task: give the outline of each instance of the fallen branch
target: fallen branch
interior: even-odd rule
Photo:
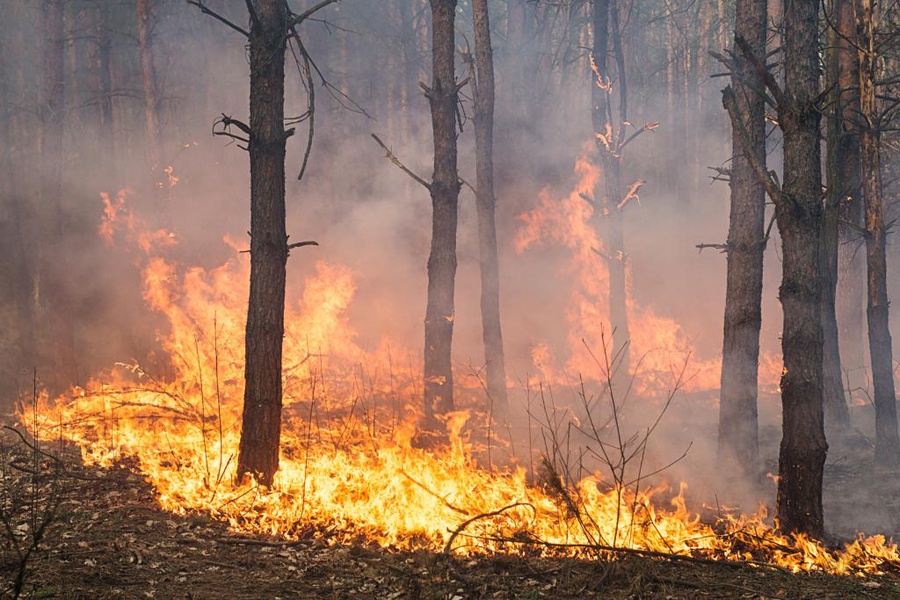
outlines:
[[[488,518],[499,515],[508,510],[521,506],[526,506],[533,509],[532,505],[528,503],[517,502],[496,510],[474,516],[460,524],[451,534],[443,549],[442,554],[449,555],[452,549],[452,545],[457,536],[469,525],[474,522],[481,519]]]

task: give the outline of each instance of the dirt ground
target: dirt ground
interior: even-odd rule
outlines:
[[[816,574],[793,575],[782,570],[757,565],[651,559],[627,554],[608,562],[514,556],[469,559],[424,552],[401,552],[378,548],[362,540],[354,545],[332,545],[319,538],[288,542],[234,537],[225,525],[201,514],[178,516],[160,510],[150,485],[125,463],[109,470],[83,466],[73,450],[58,450],[38,455],[7,428],[0,437],[0,460],[3,529],[0,541],[0,598],[13,598],[16,578],[24,561],[21,598],[108,599],[113,598],[254,599],[271,598],[395,599],[546,598],[672,599],[689,598],[780,598],[791,599],[900,598],[900,572],[872,578],[839,577]],[[35,532],[39,532],[39,544],[32,544]],[[26,562],[21,558],[33,546]]]

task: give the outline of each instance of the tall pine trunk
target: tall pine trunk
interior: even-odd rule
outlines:
[[[856,129],[852,124],[857,114],[846,109],[854,103],[858,107],[858,78],[855,82],[848,76],[858,72],[851,40],[855,38],[855,25],[851,18],[852,32],[847,22],[852,13],[851,0],[833,0],[831,8],[835,26],[828,30],[828,52],[827,67],[828,84],[831,89],[826,132],[826,198],[824,218],[824,248],[822,321],[824,340],[824,396],[826,427],[840,436],[849,430],[850,416],[844,392],[842,362],[837,315],[837,292],[841,235],[841,219],[846,211],[842,206],[852,202],[860,206],[858,136],[851,134]]]
[[[481,286],[481,311],[486,370],[487,388],[492,408],[501,415],[506,415],[508,407],[505,364],[500,313],[500,286],[495,209],[493,150],[495,85],[488,5],[487,0],[474,0],[472,4],[474,27],[476,83],[475,87],[474,112],[476,155],[476,198],[478,221]]]
[[[288,252],[285,219],[285,170],[286,136],[284,128],[284,71],[288,13],[284,0],[256,0],[253,4],[256,17],[250,19],[249,44],[250,66],[250,190],[251,196],[250,287],[245,346],[245,385],[241,435],[237,468],[238,481],[248,474],[264,485],[271,485],[279,464],[282,398],[282,347],[284,332],[284,310],[287,256]]]
[[[454,297],[457,260],[456,256],[459,184],[457,169],[456,109],[458,89],[455,79],[455,22],[456,0],[431,0],[432,22],[432,85],[426,92],[431,108],[434,152],[434,169],[430,190],[432,205],[432,238],[430,255],[428,261],[428,283],[425,325],[424,372],[424,411],[427,429],[438,432],[443,428],[437,417],[453,409],[453,380],[451,353],[454,319]]]
[[[867,320],[874,392],[876,437],[875,452],[876,464],[892,467],[900,462],[900,442],[898,430],[891,338],[889,327],[889,301],[887,291],[886,238],[887,231],[884,222],[882,192],[879,118],[875,85],[877,72],[877,54],[875,46],[875,3],[871,0],[856,0],[859,62],[860,116],[860,138],[863,193],[865,212],[867,279]]]
[[[749,83],[756,79],[753,65],[742,52],[735,52],[734,70],[732,81],[739,118],[746,134],[747,149],[738,133],[732,135],[732,161],[730,178],[731,204],[727,249],[726,295],[718,441],[718,458],[721,472],[739,479],[748,479],[753,483],[759,473],[758,420],[758,368],[765,241],[765,192],[763,184],[756,176],[746,154],[751,153],[764,165],[766,156],[764,100]],[[745,40],[754,56],[762,62],[765,53],[767,0],[738,0],[736,6],[735,36]]]
[[[820,537],[825,533],[822,497],[823,472],[827,449],[824,431],[823,398],[823,343],[820,302],[822,290],[821,258],[822,252],[822,188],[819,135],[820,110],[816,103],[818,95],[818,0],[785,0],[784,8],[785,89],[778,116],[784,139],[784,183],[775,211],[783,246],[783,278],[779,292],[784,314],[782,338],[784,369],[781,381],[782,394],[783,436],[780,447],[776,515],[780,529]]]

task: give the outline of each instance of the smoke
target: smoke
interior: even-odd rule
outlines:
[[[165,325],[143,306],[136,257],[106,247],[96,234],[102,207],[100,193],[132,188],[136,213],[176,234],[178,246],[166,252],[184,265],[212,268],[236,255],[224,238],[249,246],[249,171],[245,152],[234,142],[210,135],[214,118],[221,114],[247,119],[248,68],[242,36],[179,2],[158,3],[154,50],[160,85],[163,166],[149,173],[137,88],[139,72],[128,13],[122,6],[108,14],[115,74],[112,125],[98,121],[97,94],[89,85],[99,74],[90,35],[72,43],[67,64],[74,84],[67,88],[64,183],[65,239],[45,242],[64,248],[67,315],[76,326],[79,366],[76,384],[118,360],[147,360],[160,354],[155,332]],[[346,314],[361,347],[373,352],[387,336],[415,357],[421,355],[431,211],[428,192],[390,163],[369,135],[376,132],[409,169],[430,180],[432,147],[428,103],[415,83],[428,81],[427,10],[418,4],[401,24],[399,5],[348,0],[303,26],[308,48],[329,88],[316,76],[315,138],[307,175],[297,182],[307,131],[301,123],[288,148],[288,229],[290,241],[315,240],[320,246],[294,249],[288,264],[288,304],[297,305],[319,259],[351,269],[357,296]],[[515,426],[528,430],[535,399],[525,387],[541,380],[533,349],[545,344],[552,369],[564,371],[569,355],[569,311],[573,281],[569,249],[549,246],[516,253],[513,243],[526,212],[537,207],[541,193],[556,200],[569,196],[578,178],[572,168],[591,136],[589,69],[583,43],[587,36],[585,16],[574,9],[562,16],[573,26],[558,38],[535,39],[525,48],[510,48],[501,30],[495,38],[499,86],[495,146],[503,329]],[[697,251],[697,243],[723,243],[728,221],[728,184],[711,182],[706,167],[727,164],[731,138],[717,98],[720,81],[700,77],[689,98],[671,99],[666,93],[665,70],[652,67],[665,50],[657,45],[629,58],[634,69],[631,119],[636,127],[659,120],[660,130],[639,136],[625,151],[625,181],[646,180],[639,199],[625,211],[625,235],[634,301],[677,323],[693,349],[690,356],[672,357],[672,368],[692,375],[695,362],[714,360],[721,355],[725,257],[714,250]],[[685,458],[663,472],[668,479],[689,481],[694,497],[753,508],[760,495],[723,490],[715,466],[718,391],[708,386],[690,393],[678,392],[648,444],[647,472],[666,466],[690,448]],[[472,191],[464,184],[460,197],[454,360],[460,372],[477,372],[484,363],[480,323],[477,225]],[[4,49],[2,84],[8,106],[37,106],[39,85],[22,73],[38,66],[14,61],[35,54],[31,45]],[[775,357],[780,352],[779,261],[776,238],[767,249],[762,352]],[[28,166],[38,150],[21,141],[10,153],[18,173],[17,190],[6,190],[0,221],[11,227],[10,205],[26,202],[43,175]],[[460,177],[474,183],[474,145],[468,87],[461,105]],[[664,397],[630,397],[622,426],[642,432],[664,404]],[[760,398],[767,466],[777,453],[778,398],[764,395]],[[69,32],[90,31],[102,4],[87,1],[70,6]],[[287,115],[306,112],[306,92],[289,57]],[[36,11],[22,7],[0,30],[1,39],[15,27],[36,28]],[[585,418],[577,384],[554,399],[578,418]],[[586,393],[601,403],[603,374],[571,372],[568,381],[592,380]],[[637,40],[652,35],[651,14],[629,24]],[[226,18],[244,23],[242,2],[221,2]],[[160,168],[170,165],[179,182],[159,189]],[[469,18],[461,13],[459,45],[465,45]],[[25,115],[18,131],[37,130],[37,120]],[[22,370],[4,353],[4,371]],[[15,319],[13,311],[3,309],[3,325]],[[510,81],[514,73],[525,71],[525,83]],[[19,118],[7,108],[5,119]]]

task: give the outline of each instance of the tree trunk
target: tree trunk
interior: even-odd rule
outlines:
[[[163,185],[160,158],[160,130],[158,108],[159,100],[157,88],[153,51],[152,31],[154,23],[153,11],[154,7],[154,0],[135,0],[137,23],[137,31],[140,59],[141,85],[144,107],[145,135],[145,145],[153,183],[155,187]],[[162,206],[162,214],[166,213],[168,207]]]
[[[473,0],[472,7],[473,12],[476,78],[474,104],[474,119],[476,154],[476,198],[478,221],[481,286],[481,308],[487,384],[487,389],[491,407],[497,414],[505,416],[508,411],[505,364],[500,314],[500,286],[495,213],[496,199],[494,191],[493,145],[495,84],[488,4],[487,0]]]
[[[851,80],[847,74],[857,74],[856,59],[850,40],[855,38],[855,24],[852,19],[852,0],[833,0],[831,8],[838,29],[828,28],[828,84],[831,89],[826,136],[826,186],[827,190],[824,219],[823,296],[822,310],[824,343],[824,363],[823,368],[825,413],[826,427],[841,436],[849,430],[850,417],[844,392],[842,363],[836,305],[839,257],[842,227],[840,223],[846,212],[843,205],[853,202],[860,206],[858,137],[853,124],[857,114],[847,111],[848,104],[858,105],[857,80]]]
[[[626,380],[630,372],[630,356],[628,344],[630,337],[627,310],[626,254],[625,250],[623,220],[621,202],[624,196],[621,178],[621,154],[618,147],[621,143],[627,116],[627,90],[623,56],[619,34],[617,4],[614,0],[592,0],[592,18],[594,33],[592,53],[597,72],[592,87],[592,125],[598,140],[597,145],[603,169],[603,239],[609,273],[609,307],[613,338],[611,356],[614,360],[617,379]],[[610,94],[612,90],[608,60],[610,42],[612,42],[612,55],[616,63],[615,89],[619,90],[618,123],[613,123]]]
[[[751,62],[740,52],[736,52],[732,81],[739,117],[747,136],[748,149],[737,132],[732,134],[731,205],[727,249],[726,294],[718,440],[718,459],[721,472],[733,477],[754,482],[759,473],[758,416],[757,398],[759,346],[765,241],[765,192],[763,184],[756,176],[746,154],[752,153],[763,165],[766,157],[764,107],[764,101],[748,83],[756,79]],[[735,36],[743,38],[761,62],[766,53],[766,0],[738,0],[736,7]]]
[[[873,0],[856,0],[859,63],[860,115],[861,119],[860,134],[862,183],[865,212],[867,277],[867,320],[874,392],[876,437],[875,452],[876,463],[883,466],[896,466],[900,460],[900,441],[898,431],[891,338],[889,327],[889,301],[887,292],[886,239],[882,196],[879,118],[875,85],[877,70],[875,8]]]
[[[439,432],[443,427],[435,417],[453,409],[453,381],[451,354],[454,318],[454,296],[457,261],[456,255],[459,183],[457,168],[456,108],[458,88],[455,79],[455,22],[456,0],[431,0],[432,22],[432,84],[427,93],[431,108],[434,150],[434,171],[430,189],[433,210],[431,251],[428,262],[428,284],[425,326],[424,373],[424,410],[427,429]]]
[[[779,110],[779,121],[784,137],[784,184],[775,211],[783,246],[783,278],[779,294],[784,314],[782,341],[784,368],[781,382],[783,422],[783,437],[780,447],[776,518],[781,531],[802,532],[815,537],[823,536],[822,478],[827,448],[824,432],[822,373],[823,363],[823,344],[820,303],[822,290],[821,260],[822,252],[822,202],[819,132],[820,108],[815,104],[818,93],[818,0],[792,0],[784,5],[785,98]]]
[[[245,345],[245,385],[241,435],[237,468],[238,481],[251,474],[263,485],[271,485],[279,463],[282,398],[282,356],[287,249],[285,217],[285,168],[286,136],[284,128],[284,66],[288,13],[284,0],[256,0],[252,5],[256,16],[250,19],[249,51],[250,57],[250,132],[251,215],[250,290]]]
[[[31,240],[36,256],[32,292],[38,343],[49,345],[49,361],[42,375],[43,382],[54,392],[59,392],[77,381],[73,328],[66,300],[65,278],[68,274],[68,254],[64,251],[57,251],[63,242],[62,170],[63,156],[62,151],[65,102],[65,51],[66,41],[64,0],[43,0],[42,7],[43,30],[43,100],[40,111],[41,121],[40,149],[44,171],[41,180],[41,200],[38,212],[37,239]]]

